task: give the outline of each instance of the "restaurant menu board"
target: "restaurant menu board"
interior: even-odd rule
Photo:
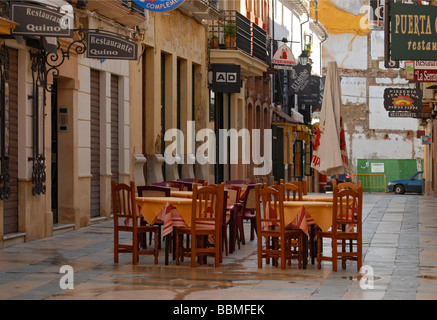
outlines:
[[[326,77],[322,77],[311,75],[309,84],[302,93],[298,95],[299,104],[306,105],[310,105],[314,107],[321,108],[323,102],[323,98],[325,81]]]
[[[304,92],[309,92],[310,90],[311,65],[304,66],[300,65],[296,65],[290,72],[289,93],[290,95],[293,94],[299,95]]]

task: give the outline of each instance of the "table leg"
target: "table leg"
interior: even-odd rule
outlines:
[[[308,237],[303,231],[302,234],[302,248],[303,258],[302,256],[303,262],[303,269],[306,269],[307,264],[308,260],[308,256],[307,251],[308,253],[308,244],[307,246],[308,241]]]
[[[171,235],[166,235],[165,238],[165,265],[168,265],[169,253],[169,236]]]
[[[310,235],[311,253],[311,262],[313,266],[315,263],[315,258],[317,251],[317,247],[315,241],[315,227],[313,223],[310,227]]]

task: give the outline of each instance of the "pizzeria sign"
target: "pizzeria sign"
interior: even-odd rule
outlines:
[[[386,88],[384,92],[384,108],[388,111],[399,111],[420,112],[422,109],[422,99],[423,95],[422,90],[418,89],[394,88]]]

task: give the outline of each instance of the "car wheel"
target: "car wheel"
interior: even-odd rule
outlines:
[[[405,192],[405,190],[403,186],[401,185],[396,185],[394,188],[394,193],[397,194],[404,194]]]

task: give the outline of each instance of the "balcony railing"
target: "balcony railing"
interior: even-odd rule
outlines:
[[[250,21],[250,20],[238,12],[233,10],[229,11],[221,11],[223,19],[211,21],[209,27],[209,41],[211,49],[222,49],[239,50],[247,54],[264,62],[268,62],[268,43],[266,31]]]
[[[98,13],[115,21],[125,25],[131,28],[137,26],[145,21],[146,17],[145,13],[145,9],[141,7],[136,4],[131,0],[89,0],[86,6],[86,9],[97,12]]]

